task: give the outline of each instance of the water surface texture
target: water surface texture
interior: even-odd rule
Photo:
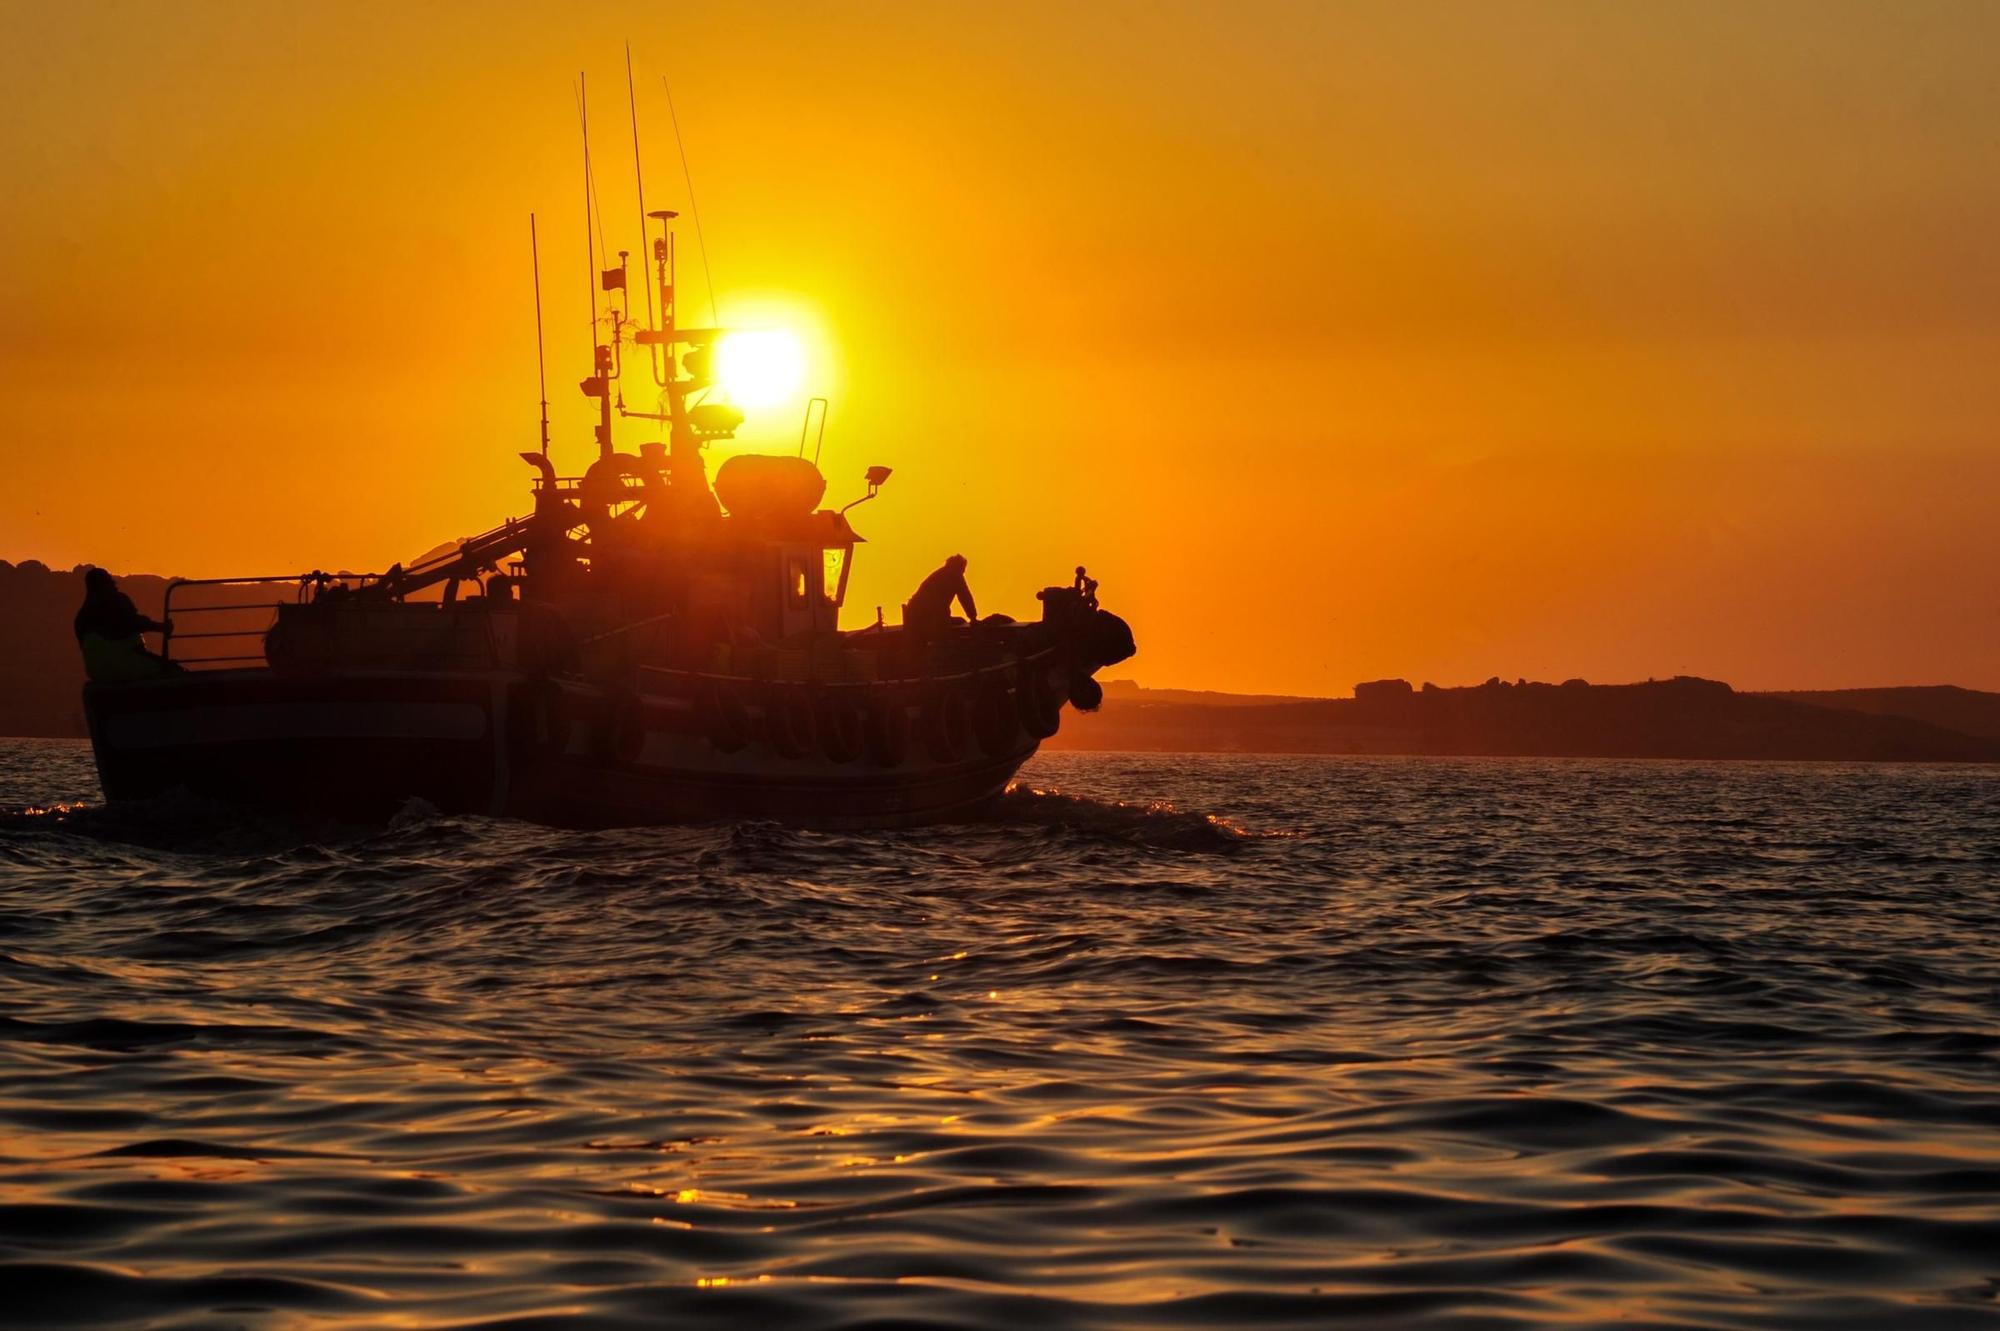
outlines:
[[[0,967],[0,1318],[11,1325],[951,1327],[2000,1327],[2000,774],[1990,769],[1065,755],[1037,759],[993,823],[897,834],[829,835],[761,825],[581,834],[407,808],[386,828],[277,823],[192,803],[37,812],[97,794],[83,746],[0,743]]]

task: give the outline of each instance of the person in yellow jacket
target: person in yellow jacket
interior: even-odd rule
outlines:
[[[115,578],[103,568],[92,568],[85,574],[85,597],[73,623],[88,679],[93,682],[123,682],[156,678],[179,671],[177,666],[145,648],[140,635],[146,632],[166,632],[169,626],[141,615],[130,598],[119,590]]]

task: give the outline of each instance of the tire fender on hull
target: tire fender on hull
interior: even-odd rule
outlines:
[[[955,763],[964,755],[970,736],[971,725],[970,704],[965,692],[944,684],[933,689],[923,704],[919,723],[924,749],[931,760],[938,763]]]
[[[999,757],[1015,745],[1017,733],[1016,711],[1003,680],[996,677],[979,681],[973,693],[973,729],[981,750],[990,757]]]
[[[711,682],[696,694],[697,715],[702,719],[702,726],[709,744],[720,753],[733,754],[745,748],[755,736],[750,712],[739,690],[731,686]]]
[[[544,678],[530,681],[524,688],[521,697],[520,746],[535,759],[561,758],[568,749],[569,722],[560,687]]]
[[[828,761],[838,764],[849,763],[859,756],[864,746],[864,716],[858,705],[841,690],[827,690],[821,696],[815,709],[815,720],[822,754]]]
[[[1051,684],[1046,670],[1025,664],[1016,679],[1015,692],[1018,716],[1022,727],[1030,737],[1039,742],[1053,736],[1059,728],[1062,701]]]
[[[882,768],[900,766],[908,757],[911,745],[911,727],[908,709],[903,697],[895,693],[874,697],[868,709],[865,731],[867,752],[871,763]]]
[[[629,690],[620,690],[606,695],[600,702],[592,736],[592,753],[602,761],[628,766],[637,759],[644,745],[646,732],[644,709],[639,697]]]
[[[813,753],[816,743],[816,726],[813,706],[804,690],[793,687],[777,687],[766,696],[764,705],[767,737],[773,748],[782,756],[795,759],[804,758]]]
[[[1076,673],[1071,676],[1068,689],[1070,702],[1082,712],[1092,712],[1102,705],[1104,694],[1102,686],[1088,674]]]

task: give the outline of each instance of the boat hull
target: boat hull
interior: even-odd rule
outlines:
[[[256,806],[331,816],[383,817],[415,798],[449,812],[510,816],[558,826],[603,828],[763,818],[816,827],[896,827],[972,818],[997,800],[1038,742],[1017,728],[1004,743],[968,743],[943,762],[918,747],[892,764],[861,752],[837,762],[818,750],[790,757],[759,740],[723,752],[707,735],[686,698],[612,693],[578,683],[537,680],[506,672],[359,672],[297,676],[264,670],[201,672],[154,681],[86,687],[84,700],[102,788],[113,803],[177,792]]]

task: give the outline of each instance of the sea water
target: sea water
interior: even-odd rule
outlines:
[[[1362,1327],[2000,1327],[2000,772],[1979,768],[1085,755],[1038,758],[990,822],[899,833],[829,834],[758,824],[580,834],[409,807],[386,826],[267,819],[185,800],[102,810],[83,745],[6,741],[0,754],[0,1136],[0,1320],[12,1326]]]

